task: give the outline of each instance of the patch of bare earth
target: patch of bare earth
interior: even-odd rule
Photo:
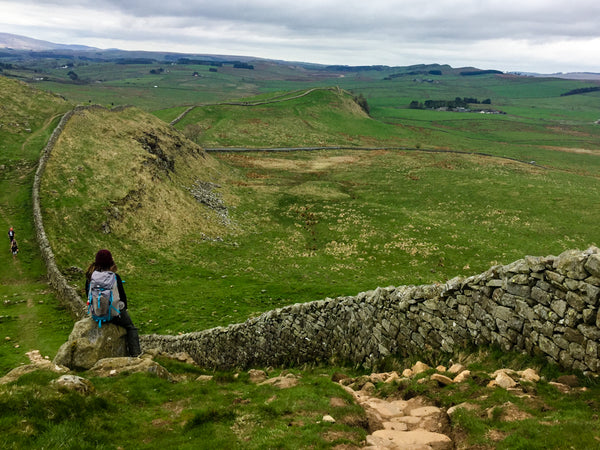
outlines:
[[[596,155],[600,153],[598,150],[589,149],[572,147],[552,146],[543,146],[540,148],[557,151],[579,154],[592,154]]]

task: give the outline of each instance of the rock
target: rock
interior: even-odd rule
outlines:
[[[292,374],[288,374],[288,375],[270,378],[258,384],[261,385],[270,385],[278,387],[282,389],[290,388],[298,385],[299,381],[298,382],[298,377]]]
[[[386,383],[390,383],[392,382],[400,379],[400,377],[397,372],[393,371],[384,381]]]
[[[377,383],[381,383],[385,381],[389,376],[391,374],[387,373],[374,373],[370,375],[369,380],[373,384]]]
[[[394,417],[403,415],[407,404],[407,402],[402,400],[388,401],[376,398],[367,398],[362,404],[365,410],[370,409],[375,416],[382,422],[387,421]]]
[[[166,369],[156,362],[149,358],[125,357],[117,357],[113,358],[105,358],[96,362],[93,367],[89,369],[89,373],[93,374],[100,377],[108,377],[115,376],[122,373],[129,373],[146,372],[155,375],[160,378],[170,380],[172,379],[171,375]]]
[[[503,372],[499,372],[494,381],[496,385],[505,389],[514,388],[517,384],[512,378],[505,373]]]
[[[379,446],[383,448],[410,449],[452,450],[453,444],[450,438],[444,434],[436,433],[421,429],[417,429],[410,431],[380,430],[376,431],[371,435],[367,437],[367,444],[373,446]]]
[[[467,380],[467,379],[471,378],[471,372],[468,370],[463,370],[454,378],[454,382],[457,383],[461,383]]]
[[[593,254],[589,256],[587,261],[584,267],[592,276],[600,278],[600,254]]]
[[[20,366],[14,369],[7,373],[4,377],[0,378],[0,384],[4,384],[15,381],[23,375],[39,370],[47,370],[58,373],[66,373],[70,372],[69,368],[59,365],[55,364],[48,360],[42,359],[39,361],[37,361],[31,364]]]
[[[426,364],[419,361],[412,367],[412,371],[414,375],[416,375],[424,372],[430,369],[430,367]]]
[[[430,416],[438,414],[442,413],[441,412],[440,408],[433,406],[420,406],[422,407],[415,408],[411,410],[410,411],[410,416],[415,417],[423,417]]]
[[[94,387],[92,383],[88,380],[82,377],[76,375],[66,374],[68,375],[63,375],[57,379],[52,381],[52,385],[53,384],[58,387],[59,390],[64,391],[73,391],[77,392],[81,394],[88,394],[94,391]]]
[[[325,415],[324,417],[323,415],[322,421],[328,423],[336,423],[336,420],[330,415]]]
[[[457,363],[454,363],[448,370],[448,372],[452,374],[458,374],[466,370],[466,367],[461,364]]]
[[[412,370],[408,368],[402,372],[402,376],[406,378],[409,378],[413,376],[414,374]]]
[[[540,377],[534,369],[529,368],[517,374],[521,377],[521,379],[526,381],[533,382],[537,383],[540,379]]]
[[[208,382],[213,380],[213,376],[211,375],[201,375],[196,378],[196,381],[201,382]]]
[[[564,273],[570,278],[577,280],[582,280],[586,278],[588,274],[583,265],[589,260],[582,252],[575,250],[567,250],[559,255],[555,261],[554,266],[559,272]]]
[[[85,318],[75,323],[75,325],[66,343],[61,346],[54,360],[55,364],[62,365],[75,370],[86,370],[91,368],[100,360],[104,358],[119,357],[123,357],[128,355],[125,336],[126,332],[124,328],[111,324],[105,323],[100,329],[97,323],[89,318]]]
[[[368,382],[364,384],[360,390],[361,393],[364,394],[368,394],[366,395],[372,394],[375,390],[376,389],[374,384],[370,382]]]
[[[268,378],[266,372],[262,370],[261,370],[252,369],[248,371],[250,382],[257,384],[262,382],[266,380]]]
[[[430,376],[431,380],[436,381],[440,384],[444,386],[446,386],[454,383],[454,381],[450,378],[446,376],[437,373]]]
[[[447,370],[447,368],[445,366],[439,365],[436,367],[436,371],[439,372],[446,372]]]

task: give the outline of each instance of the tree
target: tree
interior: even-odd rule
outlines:
[[[73,71],[69,71],[67,74],[71,80],[75,81],[78,80],[78,75]]]

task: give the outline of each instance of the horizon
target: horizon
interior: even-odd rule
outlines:
[[[205,56],[242,58],[252,60],[281,61],[287,63],[310,64],[327,66],[334,65],[338,66],[355,67],[360,66],[371,67],[381,66],[393,68],[394,67],[402,67],[438,65],[442,66],[447,65],[455,69],[467,68],[471,67],[484,70],[500,70],[493,67],[489,67],[483,68],[476,65],[468,66],[463,65],[455,66],[441,62],[422,62],[410,64],[404,66],[381,64],[366,64],[362,65],[317,63],[312,61],[303,61],[267,58],[250,55],[239,55],[218,53],[186,52],[181,52],[165,50],[141,50],[137,49],[133,50],[129,50],[120,48],[106,48],[94,47],[76,43],[51,42],[33,37],[8,33],[0,32],[0,36],[4,34],[11,36],[15,38],[39,43],[40,47],[36,48],[32,45],[15,48],[7,46],[1,48],[18,51],[59,51],[63,50],[74,51],[113,51],[143,53],[160,53],[191,56]],[[505,73],[541,75],[552,75],[585,74],[600,75],[600,72],[586,71],[581,71],[571,72],[561,71],[549,73],[536,72],[517,70],[503,71]],[[47,47],[41,47],[43,44],[52,44]]]
[[[201,0],[166,5],[157,1],[117,3],[113,0],[69,0],[65,2],[30,0],[0,0],[3,16],[0,20],[0,31],[63,45],[82,45],[104,49],[221,55],[236,55],[254,58],[329,65],[366,66],[370,65],[407,66],[435,61],[455,67],[475,67],[502,71],[546,74],[581,72],[600,73],[600,61],[592,59],[600,45],[600,31],[593,19],[600,16],[600,4],[586,0],[572,0],[568,9],[559,1],[511,2],[490,2],[433,0],[423,6],[400,0],[374,0],[367,5],[357,0],[344,1],[332,0],[297,3],[287,1],[257,0],[243,5],[237,0],[228,0],[214,4]]]

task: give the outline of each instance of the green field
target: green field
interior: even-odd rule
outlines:
[[[14,225],[22,252],[14,260],[7,250],[0,257],[2,339],[0,374],[27,360],[25,353],[35,348],[52,358],[73,324],[46,283],[31,218],[31,186],[38,156],[62,114],[77,104],[135,105],[122,111],[88,110],[74,115],[57,144],[44,176],[41,195],[46,229],[60,268],[78,289],[83,289],[83,271],[100,247],[111,248],[126,284],[133,319],[143,333],[176,334],[236,323],[281,306],[366,291],[381,286],[443,282],[458,275],[469,276],[529,255],[558,254],[565,250],[599,245],[597,225],[600,221],[600,105],[598,92],[563,97],[559,94],[593,83],[499,75],[465,76],[443,65],[443,75],[414,75],[415,68],[387,68],[354,72],[330,72],[261,62],[252,71],[225,66],[212,73],[207,66],[128,65],[90,62],[72,67],[79,79],[74,83],[63,68],[48,62],[35,67],[20,66],[3,74],[29,80],[42,74],[47,80],[28,85],[0,76],[0,218],[5,229]],[[89,400],[72,398],[81,412],[97,411],[91,421],[102,423],[125,412],[106,406],[113,400],[136,403],[150,421],[168,400],[157,394],[140,395],[141,386],[176,398],[211,396],[204,410],[184,405],[185,415],[176,419],[175,433],[162,434],[142,427],[140,433],[150,433],[147,449],[160,445],[164,436],[185,447],[184,440],[208,433],[214,447],[241,437],[230,431],[234,424],[261,438],[246,448],[283,447],[285,423],[277,417],[307,417],[302,399],[318,388],[330,397],[342,394],[319,372],[330,374],[335,368],[311,368],[306,373],[307,390],[271,408],[231,407],[241,397],[264,403],[263,393],[225,373],[223,386],[195,387],[193,393],[144,376],[97,381],[101,393]],[[3,398],[7,431],[25,410],[24,434],[30,429],[37,447],[58,446],[61,441],[84,448],[85,432],[79,441],[64,438],[90,426],[84,419],[75,421],[49,389],[44,374],[26,379],[17,397]],[[323,428],[311,425],[295,431],[295,447],[331,448],[338,444],[357,444],[365,433],[360,426],[340,424],[339,439],[323,444]],[[488,114],[409,109],[410,101],[451,100],[457,97],[491,98],[490,108],[507,114]],[[579,409],[599,410],[585,395],[562,404],[543,386],[545,400],[566,413],[558,419],[570,430],[596,425],[591,415],[575,417]],[[206,153],[202,148],[340,147],[349,148],[299,152]],[[460,426],[470,431],[476,443],[488,442],[483,429],[491,423],[467,416]],[[268,437],[242,421],[248,416],[278,431]],[[0,441],[9,448],[23,448],[28,440],[18,433]],[[549,432],[551,448],[562,448],[558,438],[566,431],[557,425]],[[514,446],[528,435],[527,427],[514,427]],[[371,114],[360,108],[353,97],[366,96]],[[444,391],[436,401],[463,395]],[[196,368],[173,368],[193,377]],[[52,410],[40,403],[31,409],[34,398],[43,398]],[[173,128],[167,124],[189,109]]]

